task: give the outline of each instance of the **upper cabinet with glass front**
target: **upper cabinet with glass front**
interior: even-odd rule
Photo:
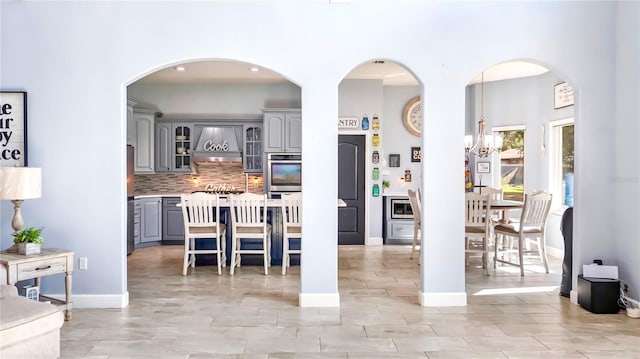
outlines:
[[[156,161],[155,166],[156,172],[187,172],[191,171],[191,162],[193,123],[159,121],[156,125]]]
[[[262,146],[263,130],[263,126],[259,123],[245,123],[243,126],[244,145],[243,158],[243,163],[244,171],[250,173],[262,173],[263,148]]]

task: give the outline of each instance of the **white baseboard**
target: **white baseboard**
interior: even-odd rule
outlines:
[[[299,307],[340,307],[340,300],[339,293],[299,293]]]
[[[381,237],[370,237],[365,240],[365,245],[383,245],[383,238]]]
[[[578,301],[578,294],[577,290],[574,289],[570,291],[570,302],[577,305],[579,304]]]
[[[107,294],[99,295],[78,295],[76,294],[72,295],[72,308],[90,308],[101,309],[124,308],[129,305],[129,292],[118,295]],[[63,301],[65,298],[65,294],[45,294],[48,296]]]
[[[426,307],[432,307],[455,306],[467,306],[467,296],[465,292],[446,292],[428,293],[420,292],[420,305]]]

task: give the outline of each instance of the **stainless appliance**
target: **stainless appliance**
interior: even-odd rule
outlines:
[[[126,244],[127,250],[127,255],[131,254],[134,249],[134,179],[134,147],[127,144],[127,174],[126,178],[127,184],[127,240]]]
[[[296,192],[301,191],[301,154],[297,153],[269,153],[267,156],[267,190],[270,194],[274,192]]]
[[[383,225],[383,243],[388,244],[411,245],[413,240],[413,214],[408,196],[385,196],[383,211],[384,220]]]
[[[233,162],[242,163],[241,138],[242,126],[197,126],[195,130],[198,141],[193,153],[193,162],[197,165],[207,164],[219,162]]]
[[[399,198],[389,197],[390,217],[392,219],[413,219],[413,214],[409,198]]]

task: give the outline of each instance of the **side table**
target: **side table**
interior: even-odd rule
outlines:
[[[10,249],[0,252],[0,264],[6,267],[7,273],[7,284],[12,285],[19,281],[31,279],[35,279],[35,284],[40,287],[41,277],[61,273],[65,273],[65,301],[41,295],[42,297],[52,301],[52,303],[63,306],[65,311],[65,320],[71,320],[72,299],[71,294],[72,282],[73,260],[74,253],[71,251],[52,248],[42,248],[40,254],[26,255],[18,254],[15,249]]]

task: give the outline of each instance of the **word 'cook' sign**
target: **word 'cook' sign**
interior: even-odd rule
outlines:
[[[27,166],[27,161],[26,150],[27,146],[26,127],[26,92],[0,92],[0,167],[20,167]]]

